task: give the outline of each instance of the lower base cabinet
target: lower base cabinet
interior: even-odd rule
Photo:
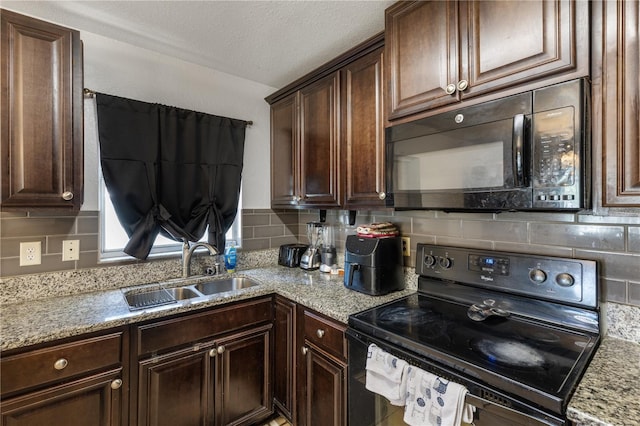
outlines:
[[[313,346],[305,346],[305,372],[306,384],[303,396],[304,414],[305,418],[301,424],[317,426],[331,426],[346,425],[346,363],[339,361]]]
[[[0,368],[1,391],[0,414],[2,426],[125,426],[128,415],[126,407],[126,391],[129,383],[126,362],[128,351],[128,335],[126,330],[119,329],[100,334],[44,345],[39,348],[3,353]]]
[[[152,426],[255,425],[268,418],[272,414],[271,367],[272,301],[270,297],[225,306],[213,310],[150,323],[137,327],[134,333],[137,350],[137,389],[132,390],[132,414],[131,425]]]
[[[121,425],[121,412],[122,390],[120,378],[122,373],[121,369],[93,376],[7,400],[2,402],[1,424],[9,426],[114,426]]]
[[[342,426],[347,424],[347,347],[344,333],[346,326],[304,307],[298,306],[298,314],[301,319],[298,332],[302,345],[300,349],[302,361],[298,362],[298,425],[313,426]]]

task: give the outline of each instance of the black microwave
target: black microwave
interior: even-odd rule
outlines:
[[[590,86],[587,79],[577,79],[508,97],[470,106],[387,128],[385,133],[386,151],[386,206],[398,209],[433,209],[448,211],[515,211],[520,210],[561,211],[575,211],[590,208],[590,129],[589,110]]]

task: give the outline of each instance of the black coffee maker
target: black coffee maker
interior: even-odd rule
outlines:
[[[403,290],[405,286],[403,267],[402,242],[401,237],[371,238],[362,237],[355,235],[347,236],[345,254],[345,267],[344,284],[347,288],[370,295],[383,295],[394,291]]]

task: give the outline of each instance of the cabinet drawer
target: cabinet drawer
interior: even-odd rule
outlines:
[[[138,355],[148,354],[183,345],[190,344],[207,339],[219,334],[229,332],[253,325],[272,320],[272,301],[270,297],[222,307],[214,310],[152,323],[138,327],[136,332]]]
[[[121,332],[110,334],[31,351],[6,357],[1,360],[1,387],[3,395],[72,377],[88,372],[115,366],[121,363],[123,336]]]
[[[322,349],[344,360],[347,355],[346,342],[344,332],[347,326],[320,316],[312,311],[304,310],[304,329],[305,339]]]

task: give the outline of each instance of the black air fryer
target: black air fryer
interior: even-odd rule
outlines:
[[[401,237],[379,238],[363,238],[356,235],[349,235],[346,240],[344,285],[349,289],[374,296],[387,294],[391,292],[404,289],[405,285],[403,269],[402,242]]]

